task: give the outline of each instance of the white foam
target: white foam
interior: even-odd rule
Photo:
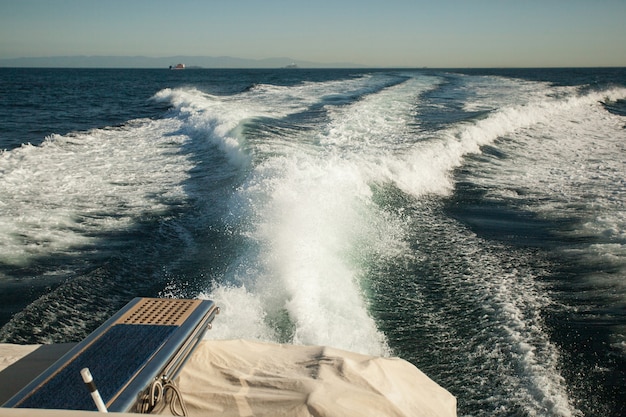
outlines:
[[[329,122],[325,130],[290,132],[288,137],[272,137],[249,150],[253,153],[262,149],[263,155],[231,204],[235,228],[247,227],[246,235],[251,247],[249,253],[243,255],[227,282],[247,288],[265,313],[264,320],[270,326],[286,314],[293,329],[291,342],[328,345],[375,354],[387,352],[386,342],[369,316],[360,281],[363,273],[361,261],[370,253],[396,254],[403,251],[402,221],[388,213],[384,213],[373,204],[371,186],[378,183],[392,182],[405,191],[417,197],[427,194],[448,194],[454,187],[450,175],[468,153],[479,152],[481,146],[536,125],[548,123],[556,116],[569,114],[572,109],[592,103],[594,98],[548,98],[542,85],[535,91],[524,84],[524,97],[534,102],[507,105],[481,120],[457,125],[421,141],[415,129],[415,105],[421,94],[437,84],[437,78],[416,78],[366,97],[347,106],[328,107]],[[267,88],[263,87],[261,101],[272,95],[281,109],[280,100],[290,101],[296,93],[287,88]],[[309,103],[308,94],[326,87],[308,85],[296,89],[302,103]],[[512,329],[524,323],[511,315]],[[531,354],[526,353],[530,369],[534,367]],[[520,346],[529,345],[524,336],[520,335]],[[245,96],[246,103],[260,97]],[[545,394],[550,398],[561,395]]]
[[[332,247],[333,237],[346,236],[344,228],[352,223],[364,225],[368,222],[350,212],[349,206],[340,206],[338,202],[344,202],[346,194],[359,201],[369,201],[368,188],[371,183],[391,181],[404,190],[416,196],[432,193],[444,194],[452,190],[451,171],[462,163],[466,154],[480,151],[480,146],[517,131],[549,120],[553,114],[567,113],[568,108],[580,104],[546,100],[530,105],[514,105],[495,112],[487,118],[471,124],[461,124],[441,133],[438,137],[414,145],[415,133],[409,126],[413,118],[412,108],[421,93],[433,85],[433,80],[420,80],[389,89],[346,107],[332,109],[330,126],[319,137],[322,153],[332,163],[326,164],[314,159],[291,159],[276,160],[261,187],[264,198],[249,196],[250,201],[270,200],[270,204],[257,209],[257,213],[273,213],[260,228],[261,236],[255,236],[260,242],[272,242],[272,248],[262,248],[271,254],[272,263],[268,268],[270,275],[285,276],[285,284],[291,301],[287,308],[294,317],[304,317],[297,326],[296,335],[315,335],[305,340],[327,343],[338,343],[318,336],[327,334],[328,321],[310,319],[311,312],[322,303],[320,293],[325,293],[324,301],[328,301],[329,285],[319,278],[330,274],[323,269],[327,265],[335,282],[349,282],[355,278],[340,279],[336,277],[354,275],[344,264],[340,246]],[[560,392],[554,395],[547,393],[545,398],[556,403],[567,402],[567,396],[561,397]],[[511,314],[512,329],[525,323],[516,314]],[[532,354],[528,351],[523,354],[530,369],[534,367]],[[315,201],[334,201],[324,215],[324,207]],[[531,346],[512,330],[512,338],[520,337],[520,347]],[[361,306],[351,306],[352,311],[362,311]],[[394,237],[401,241],[401,233],[395,231]],[[351,294],[354,290],[345,289],[340,293]],[[344,242],[349,245],[355,238],[351,237]],[[560,386],[557,382],[548,389]],[[283,188],[279,181],[285,181]]]
[[[168,89],[160,90],[154,97],[155,100],[168,102],[172,104],[176,111],[176,118],[182,122],[181,128],[189,134],[202,136],[215,145],[223,152],[231,163],[238,167],[245,167],[249,162],[249,155],[245,150],[238,130],[245,119],[262,114],[260,110],[249,109],[244,105],[232,103],[225,99],[207,94],[195,89]]]
[[[382,224],[369,205],[370,190],[357,170],[336,160],[314,161],[295,157],[272,159],[255,169],[253,180],[241,189],[238,197],[240,201],[249,202],[242,222],[252,222],[247,237],[256,248],[241,259],[239,265],[228,280],[246,287],[261,304],[267,320],[275,322],[286,312],[293,327],[292,343],[327,345],[380,355],[386,353],[386,343],[368,313],[360,282],[359,258],[372,251],[383,250],[385,244],[397,245],[391,239],[395,232],[390,233],[388,224]],[[211,297],[225,295],[220,293],[221,287]]]
[[[579,219],[579,226],[566,233],[573,238],[594,236],[598,243],[587,247],[581,256],[588,256],[590,260],[603,258],[604,263],[626,269],[625,249],[626,245],[626,188],[624,162],[622,156],[626,151],[626,134],[623,117],[611,114],[604,109],[600,101],[626,97],[626,89],[616,89],[527,106],[528,118],[535,123],[525,123],[507,134],[513,142],[504,145],[509,157],[491,168],[487,164],[483,169],[490,170],[476,180],[490,190],[489,198],[528,201],[526,208],[545,218],[557,221],[564,218]],[[532,201],[542,201],[533,205]]]
[[[266,323],[278,323],[293,327],[289,336],[292,343],[327,345],[380,356],[388,353],[386,342],[369,313],[361,282],[365,260],[372,254],[394,254],[403,250],[402,223],[392,215],[383,212],[373,204],[371,184],[385,180],[376,166],[382,152],[390,143],[395,150],[402,148],[404,126],[409,121],[416,96],[433,82],[418,81],[368,96],[349,107],[329,108],[331,120],[329,128],[323,131],[303,132],[287,138],[274,138],[263,143],[263,153],[268,156],[255,166],[247,181],[241,188],[231,206],[239,225],[249,225],[246,235],[253,249],[243,256],[238,267],[226,281],[246,288],[262,306]],[[209,297],[230,297],[219,286]],[[319,89],[308,86],[310,95]],[[351,80],[345,88],[353,88]]]
[[[214,96],[192,88],[165,89],[154,95],[154,100],[172,104],[175,117],[183,122],[182,128],[186,133],[203,135],[221,150],[235,166],[242,168],[248,165],[256,149],[251,149],[242,131],[246,121],[265,117],[278,119],[307,110],[311,106],[337,94],[338,90],[347,95],[358,94],[363,91],[376,90],[389,82],[388,76],[381,75],[377,77],[367,76],[343,80],[335,80],[324,82],[306,82],[291,87],[260,84],[249,90],[234,96]]]
[[[209,293],[200,294],[199,299],[212,299],[220,309],[219,317],[214,321],[211,331],[205,337],[213,339],[250,339],[266,341],[276,340],[275,332],[265,323],[266,313],[259,297],[253,293],[249,292],[244,286],[218,286]]]
[[[534,100],[527,103],[505,106],[491,113],[487,118],[471,123],[461,123],[437,134],[437,136],[415,146],[407,155],[388,164],[392,179],[406,192],[417,196],[429,193],[447,194],[454,188],[450,175],[453,170],[462,164],[465,155],[480,152],[480,147],[492,143],[497,139],[512,135],[525,129],[537,126],[541,129],[545,126],[552,125],[555,119],[566,119],[570,122],[574,118],[573,114],[578,113],[582,117],[591,106],[599,107],[598,101],[605,96],[614,99],[623,95],[623,89],[602,93],[592,94],[582,97],[574,96],[567,99],[546,97],[545,93],[527,93],[523,94]],[[613,120],[611,130],[621,123]],[[564,148],[569,146],[563,143]]]
[[[499,304],[501,324],[509,339],[508,344],[512,348],[510,352],[502,352],[506,355],[512,355],[519,365],[515,375],[509,383],[513,386],[519,385],[517,396],[521,397],[526,409],[536,413],[546,411],[553,415],[565,417],[579,415],[579,411],[571,404],[564,380],[559,371],[560,357],[558,349],[550,340],[543,327],[543,320],[540,314],[542,308],[550,303],[543,289],[534,283],[534,277],[525,277],[518,274],[501,276],[496,288],[492,288],[491,292]]]
[[[178,150],[188,137],[170,133],[176,129],[176,121],[136,121],[122,128],[96,130],[63,136],[53,135],[39,146],[26,145],[0,154],[0,172],[3,179],[0,183],[0,237],[3,248],[0,261],[9,264],[26,264],[32,257],[45,256],[72,250],[77,247],[94,244],[99,234],[125,229],[144,216],[158,215],[167,211],[170,204],[178,204],[186,198],[181,185],[191,164]]]
[[[581,226],[570,232],[572,236],[595,236],[607,243],[576,246],[577,256],[592,262],[600,262],[624,272],[626,263],[623,237],[619,231],[624,229],[624,172],[623,158],[626,133],[623,128],[624,119],[606,112],[599,102],[606,96],[613,98],[626,96],[624,89],[582,95],[574,94],[571,88],[553,87],[541,94],[531,94],[532,101],[495,111],[488,117],[453,134],[459,144],[455,145],[460,155],[473,147],[499,140],[497,147],[507,156],[472,167],[472,180],[489,192],[487,198],[519,201],[522,207],[548,219],[579,218],[586,219]],[[515,275],[498,276],[498,286],[489,289],[488,294],[495,294],[502,318],[502,327],[513,350],[509,353],[520,367],[506,384],[512,386],[522,384],[516,393],[531,415],[549,414],[564,416],[581,415],[570,399],[564,381],[559,372],[559,351],[545,332],[538,312],[549,303],[545,290],[534,287],[533,278],[527,279],[518,270]],[[594,287],[611,288],[616,297],[626,299],[619,277],[601,274],[588,277],[594,281]],[[619,334],[614,340],[623,340]]]

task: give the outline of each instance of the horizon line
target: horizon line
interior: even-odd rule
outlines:
[[[626,65],[499,65],[469,66],[463,65],[449,66],[415,65],[368,65],[349,62],[318,62],[286,57],[250,58],[243,58],[224,55],[219,56],[201,55],[175,55],[165,56],[125,55],[52,55],[48,56],[27,56],[8,58],[0,58],[0,68],[36,68],[83,69],[169,69],[168,65],[174,65],[185,59],[222,61],[224,63],[193,63],[185,64],[187,69],[281,69],[294,64],[297,66],[288,69],[444,69],[540,69],[591,68],[626,68]],[[77,60],[76,59],[90,60],[95,61],[104,59],[119,60],[141,60],[154,61],[153,66],[146,63],[137,65],[118,63],[110,66],[99,63],[91,65],[87,62],[82,63],[44,62],[49,61]],[[166,63],[156,63],[165,60],[178,61]],[[39,61],[36,65],[33,61]]]

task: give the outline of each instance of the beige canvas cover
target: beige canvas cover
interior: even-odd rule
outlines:
[[[380,416],[417,417],[422,416],[443,417],[456,417],[456,399],[410,363],[401,359],[374,357],[327,347],[284,345],[242,340],[204,340],[184,368],[177,381],[191,416],[232,417],[248,416],[330,417]]]
[[[456,399],[410,363],[397,358],[384,358],[364,355],[327,347],[286,345],[243,340],[203,340],[191,356],[176,380],[191,416],[320,417],[392,416],[413,417],[456,417]],[[70,412],[43,410],[0,409],[0,416],[92,416],[96,413],[78,411]],[[35,350],[37,346],[0,345],[0,369]],[[158,410],[160,414],[169,414],[169,408]]]

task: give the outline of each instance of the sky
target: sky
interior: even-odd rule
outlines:
[[[332,0],[0,0],[0,58],[88,55],[164,57],[178,55],[201,56],[228,56],[251,59],[281,57],[323,63],[346,62],[375,67],[519,67],[626,66],[626,0]]]

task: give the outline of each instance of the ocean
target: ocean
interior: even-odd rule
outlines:
[[[79,341],[135,296],[211,298],[222,308],[206,338],[243,338],[292,344],[323,345],[374,355],[397,356],[411,362],[458,398],[458,416],[626,416],[626,69],[380,69],[170,70],[94,69],[0,69],[0,342],[51,343]]]

